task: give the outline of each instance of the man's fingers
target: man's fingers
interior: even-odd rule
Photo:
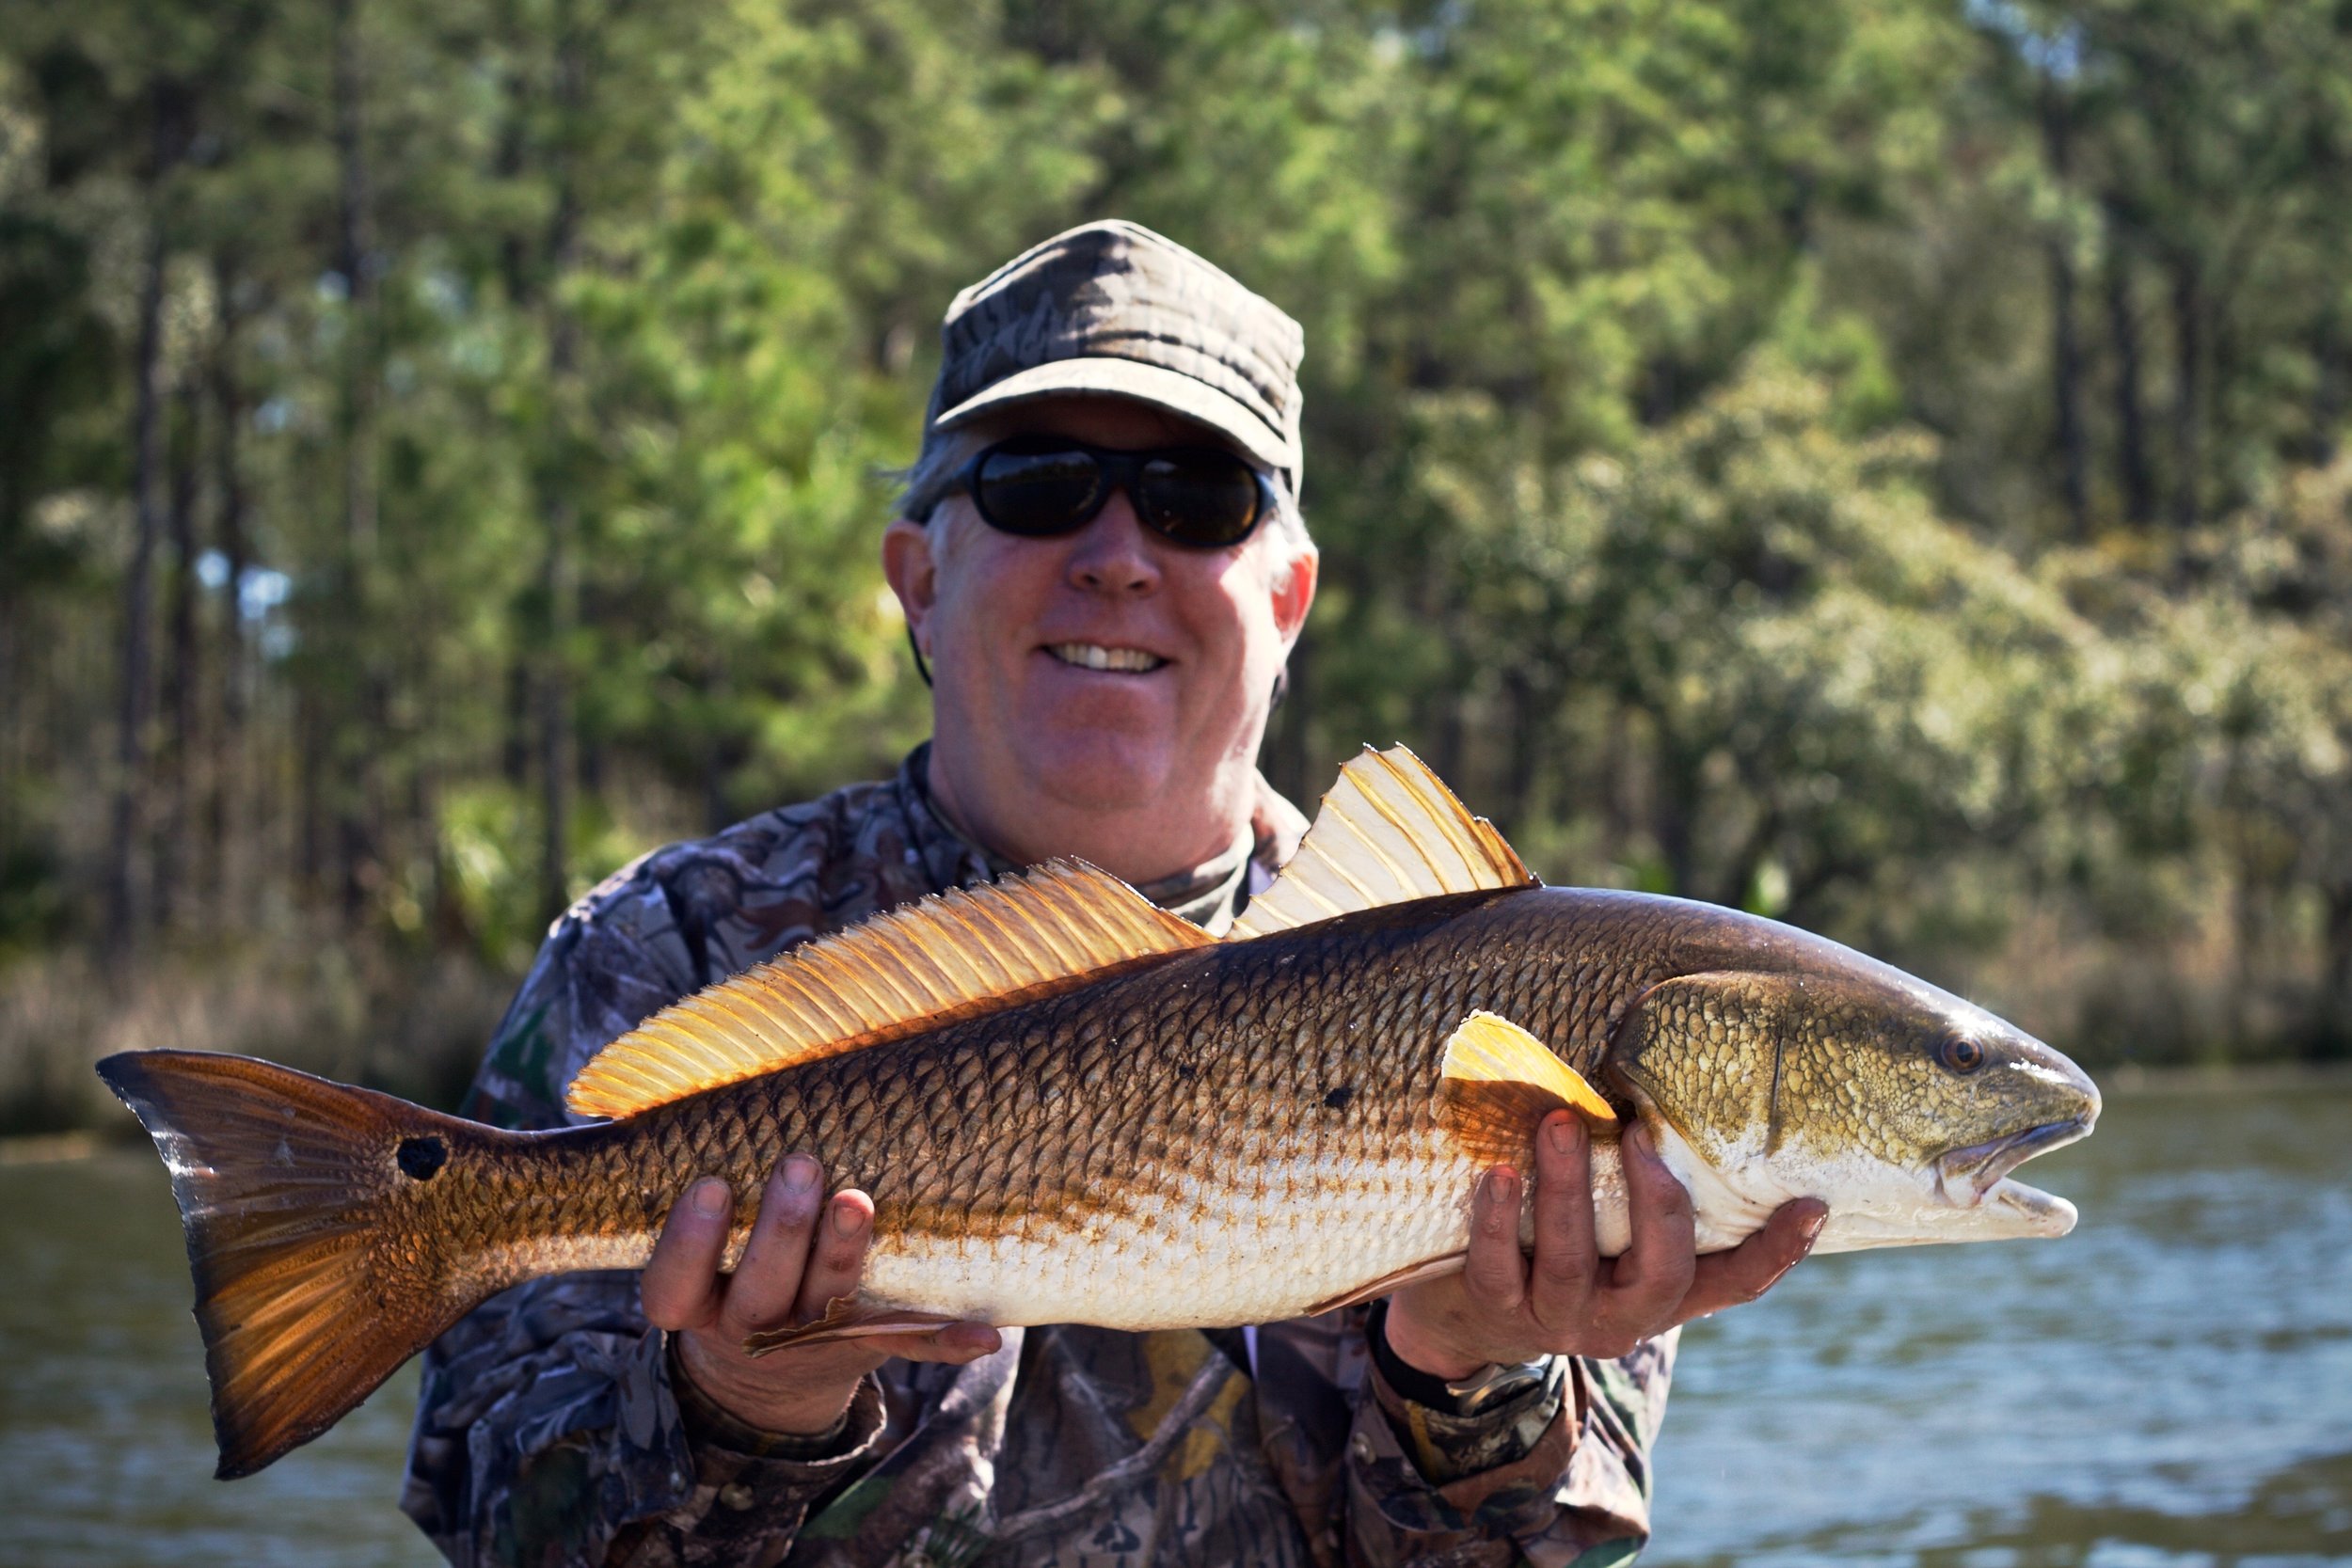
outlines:
[[[1495,1167],[1483,1176],[1473,1195],[1470,1234],[1463,1274],[1465,1286],[1473,1303],[1490,1311],[1513,1312],[1519,1308],[1526,1296],[1526,1274],[1518,1240],[1521,1190],[1521,1179],[1508,1167]]]
[[[1555,1112],[1538,1129],[1530,1310],[1546,1330],[1561,1330],[1582,1323],[1588,1310],[1597,1259],[1589,1165],[1589,1136],[1581,1119],[1569,1112]]]
[[[1756,1299],[1810,1251],[1828,1217],[1826,1206],[1808,1197],[1785,1204],[1771,1216],[1764,1227],[1731,1250],[1699,1257],[1692,1284],[1678,1310],[1677,1323]]]
[[[1656,1154],[1646,1127],[1634,1127],[1620,1143],[1632,1233],[1627,1252],[1615,1260],[1610,1288],[1600,1293],[1594,1318],[1629,1345],[1669,1325],[1691,1286],[1695,1265],[1694,1216],[1690,1196]]]
[[[732,1207],[728,1184],[718,1178],[694,1181],[674,1205],[641,1278],[641,1296],[647,1321],[663,1329],[679,1330],[702,1325],[717,1315],[719,1296],[718,1268],[724,1252]]]
[[[724,1312],[730,1335],[780,1326],[789,1320],[801,1292],[822,1194],[822,1170],[816,1160],[797,1153],[782,1163],[770,1177],[749,1243],[725,1293]]]
[[[854,1293],[859,1284],[866,1247],[870,1240],[874,1210],[870,1198],[861,1191],[844,1190],[828,1202],[808,1256],[808,1267],[799,1293],[796,1315],[804,1322],[821,1316],[832,1300]]]

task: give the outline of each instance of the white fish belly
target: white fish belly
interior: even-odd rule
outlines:
[[[1371,1165],[1356,1161],[1304,1159],[1257,1163],[1243,1180],[1188,1184],[1167,1193],[1139,1194],[1120,1212],[1102,1212],[1066,1224],[1032,1218],[995,1236],[898,1235],[875,1239],[860,1293],[866,1301],[1008,1326],[1074,1322],[1133,1330],[1280,1321],[1418,1262],[1459,1252],[1467,1243],[1469,1201],[1480,1169],[1470,1161],[1435,1153],[1426,1158]]]

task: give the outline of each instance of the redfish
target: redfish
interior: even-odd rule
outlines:
[[[324,1430],[487,1295],[544,1274],[643,1265],[674,1200],[699,1177],[725,1177],[737,1195],[729,1263],[746,1243],[765,1176],[787,1152],[813,1152],[833,1182],[870,1193],[877,1215],[862,1288],[816,1320],[759,1337],[753,1350],[967,1320],[1152,1329],[1262,1323],[1336,1308],[1461,1266],[1472,1186],[1495,1164],[1530,1168],[1536,1123],[1566,1105],[1593,1127],[1595,1207],[1604,1253],[1629,1241],[1617,1132],[1638,1117],[1693,1197],[1701,1249],[1730,1247],[1790,1197],[1821,1197],[1830,1218],[1815,1250],[2064,1234],[2074,1208],[2009,1178],[2017,1164],[2091,1129],[2099,1093],[2068,1059],[1979,1008],[1820,937],[1724,909],[1650,895],[1542,887],[1498,835],[1401,748],[1349,763],[1292,864],[1223,941],[1164,912],[1104,872],[1068,863],[908,906],[782,956],[661,1011],[596,1056],[568,1090],[574,1111],[611,1119],[546,1132],[501,1132],[250,1058],[174,1051],[117,1054],[98,1067],[157,1142],[184,1220],[224,1478],[252,1473]]]

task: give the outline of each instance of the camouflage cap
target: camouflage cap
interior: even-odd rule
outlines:
[[[1099,394],[1131,398],[1210,426],[1267,467],[1286,472],[1295,495],[1301,466],[1297,370],[1305,347],[1302,329],[1289,316],[1200,257],[1147,228],[1120,219],[1085,224],[1038,245],[955,296],[942,326],[943,359],[926,423],[925,443],[986,413],[1057,395]]]

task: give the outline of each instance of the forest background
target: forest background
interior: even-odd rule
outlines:
[[[236,1048],[449,1101],[555,909],[644,847],[892,768],[927,716],[875,559],[894,467],[911,460],[949,294],[1029,242],[1094,215],[1133,216],[1208,254],[1306,325],[1306,511],[1325,550],[1325,589],[1267,748],[1269,776],[1309,802],[1361,742],[1410,742],[1549,878],[1735,903],[1851,940],[1982,1000],[2094,1063],[2352,1055],[2352,4],[2343,0],[1444,0],[1432,6],[1224,0],[16,0],[0,12],[0,1132],[95,1124],[107,1112],[86,1063],[125,1045]]]

